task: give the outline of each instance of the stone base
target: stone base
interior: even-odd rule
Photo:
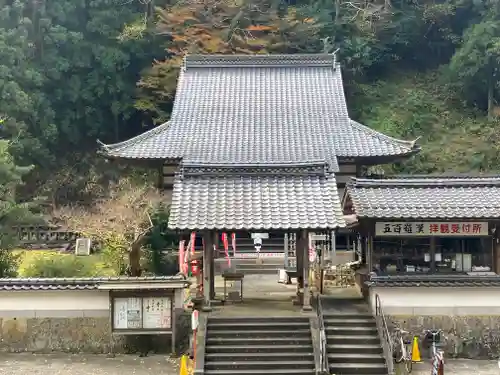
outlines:
[[[162,353],[170,353],[174,351],[181,354],[189,345],[188,341],[190,329],[190,316],[188,312],[177,315],[176,327],[177,331],[176,336],[177,340],[176,347],[172,351],[170,335],[131,335],[127,336],[111,334],[110,319],[106,317],[83,318],[79,317],[69,318],[0,318],[0,352],[37,352],[41,353],[58,352],[105,354],[110,353],[139,353],[144,351]]]
[[[445,358],[491,359],[492,358],[498,358],[498,353],[500,353],[500,316],[442,316],[408,316],[398,315],[396,316],[387,316],[387,320],[391,330],[395,327],[400,327],[410,332],[412,336],[414,335],[419,337],[419,346],[423,359],[429,358],[430,346],[424,339],[423,331],[431,329],[442,329],[441,349],[445,351]]]

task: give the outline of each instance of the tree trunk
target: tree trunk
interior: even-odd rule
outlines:
[[[335,15],[334,24],[337,25],[338,25],[340,18],[340,11],[341,13],[340,6],[341,5],[340,2],[342,0],[335,0]]]
[[[488,85],[488,120],[490,120],[490,121],[494,119],[494,85],[495,79],[490,79]]]
[[[146,237],[146,233],[141,233],[135,240],[131,245],[129,256],[129,276],[136,277],[141,276],[142,272],[140,263],[141,255],[141,249],[143,244]]]

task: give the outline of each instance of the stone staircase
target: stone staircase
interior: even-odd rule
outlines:
[[[205,363],[204,374],[209,375],[284,375],[288,374],[307,375],[313,375],[315,371],[314,353],[309,318],[303,317],[262,318],[250,317],[216,317],[208,317],[205,347]]]
[[[261,262],[258,262],[256,258],[244,259],[246,258],[240,259],[236,258],[231,260],[233,266],[237,271],[242,273],[246,275],[274,275],[278,276],[278,270],[284,268],[284,257],[267,257],[261,259]],[[216,263],[215,267],[217,273],[222,273],[227,267],[227,260],[223,258],[219,258],[214,262]]]
[[[330,374],[341,375],[353,374],[360,375],[389,375],[376,325],[375,319],[370,312],[352,311],[354,312],[326,313],[323,315],[327,339],[327,352]]]

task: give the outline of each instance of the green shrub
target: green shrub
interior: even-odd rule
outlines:
[[[179,236],[174,232],[168,229],[169,211],[169,207],[165,205],[161,204],[152,212],[151,217],[153,227],[146,239],[143,255],[146,272],[157,275],[174,275],[179,272],[177,256],[168,253],[178,246]]]
[[[99,270],[94,259],[88,257],[84,257],[73,255],[54,253],[48,253],[31,258],[29,263],[25,265],[21,276],[26,277],[52,278],[61,277],[91,277],[98,276]]]

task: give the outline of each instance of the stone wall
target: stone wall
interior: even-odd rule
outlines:
[[[391,331],[395,327],[399,327],[410,332],[412,336],[414,335],[419,336],[420,349],[422,353],[423,358],[428,358],[430,345],[425,342],[423,331],[430,329],[443,329],[443,334],[441,340],[441,347],[445,354],[445,358],[456,358],[485,359],[498,358],[500,351],[500,315],[476,315],[472,316],[428,315],[392,315],[387,317],[388,323],[391,327]]]
[[[147,339],[138,336],[127,336],[111,335],[110,317],[82,317],[60,318],[55,317],[41,318],[0,317],[0,351],[7,352],[67,352],[106,353],[126,353],[142,351],[145,345],[149,351],[172,353],[170,335],[165,335],[152,336]],[[190,328],[190,314],[178,309],[176,323],[176,346],[175,351],[179,353],[185,351],[188,345]]]

